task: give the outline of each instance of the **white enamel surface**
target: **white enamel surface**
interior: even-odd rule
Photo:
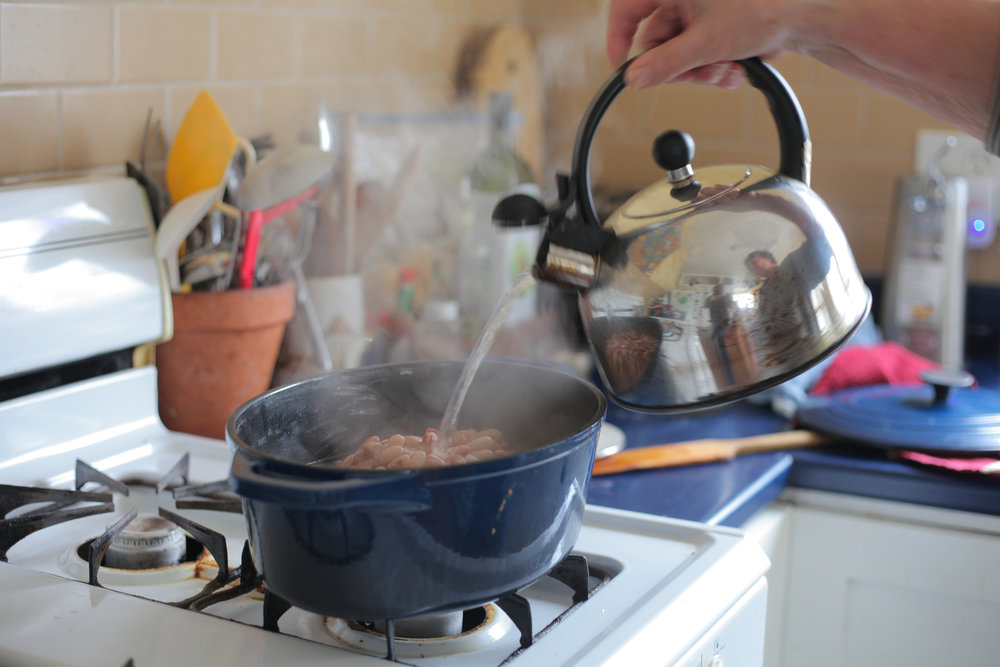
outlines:
[[[153,341],[164,335],[165,323],[161,275],[153,256],[153,229],[148,204],[140,187],[128,178],[64,182],[0,190],[0,351],[0,378]]]

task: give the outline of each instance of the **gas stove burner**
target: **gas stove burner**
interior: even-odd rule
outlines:
[[[212,595],[240,578],[240,569],[231,569],[228,564],[228,550],[225,537],[221,533],[161,507],[156,515],[148,513],[141,514],[135,509],[122,516],[101,535],[65,550],[58,558],[60,569],[72,578],[88,582],[95,586],[106,587],[161,601],[184,608],[200,607],[211,603]],[[171,586],[180,586],[172,591]]]
[[[182,530],[174,523],[160,516],[145,514],[140,514],[125,526],[122,531],[113,537],[105,553],[103,564],[109,567],[128,570],[152,569],[176,565],[183,561],[187,553],[187,540]]]
[[[330,634],[347,645],[370,653],[383,654],[389,660],[458,654],[476,651],[502,640],[509,640],[514,650],[525,649],[534,642],[535,632],[529,601],[518,592],[510,592],[483,606],[457,612],[387,620],[382,622],[361,622],[327,618],[323,623]],[[572,603],[567,610],[587,600],[592,592],[612,576],[590,565],[584,555],[570,553],[555,567],[540,579],[550,579],[562,583],[569,590],[563,591],[571,595]]]
[[[464,625],[465,612],[454,612],[445,614],[422,616],[397,620],[395,624],[395,634],[396,638],[421,639],[451,636],[461,634],[464,630]],[[387,634],[387,622],[377,622],[373,624],[375,630],[383,635]],[[481,610],[479,616],[484,616]]]
[[[401,619],[391,622],[365,623],[332,618],[324,618],[324,626],[331,635],[350,647],[375,655],[385,656],[388,636],[393,635],[393,658],[403,660],[464,654],[471,653],[489,646],[512,633],[517,633],[517,628],[507,615],[503,613],[497,605],[491,604],[449,614]]]
[[[34,532],[56,524],[97,514],[115,511],[114,492],[128,498],[131,494],[131,487],[149,487],[159,493],[166,489],[183,489],[188,477],[189,455],[185,453],[166,475],[159,480],[151,481],[136,477],[121,480],[113,478],[82,460],[75,460],[75,490],[26,486],[0,485],[0,561],[6,560],[9,549],[18,542]],[[170,537],[152,534],[154,525],[162,526],[157,517],[150,516],[124,529],[108,547],[110,555],[109,566],[124,569],[146,569],[175,564],[180,560],[170,562],[178,551],[182,560],[187,548],[183,534],[178,533]],[[86,492],[81,489],[91,483],[101,488],[101,492]],[[138,552],[161,553],[150,558],[130,555]],[[214,502],[231,504],[231,500],[222,499]],[[137,536],[135,530],[146,534]]]

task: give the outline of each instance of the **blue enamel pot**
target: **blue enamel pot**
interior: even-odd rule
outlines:
[[[427,426],[437,426],[464,364],[460,362],[425,362],[364,367],[320,376],[262,394],[238,408],[227,423],[227,440],[234,451],[230,487],[242,497],[254,561],[271,591],[297,607],[328,616],[364,621],[402,618],[474,607],[519,589],[548,572],[570,552],[579,533],[598,435],[607,408],[604,394],[589,382],[551,367],[526,362],[488,359],[480,368],[459,416],[459,428],[499,428],[518,453],[489,461],[434,468],[374,471],[341,469],[334,466],[371,435],[422,434]]]

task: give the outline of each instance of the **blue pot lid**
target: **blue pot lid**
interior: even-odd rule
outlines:
[[[867,444],[891,448],[964,452],[1000,451],[1000,392],[971,387],[975,380],[967,372],[939,369],[921,373],[924,385],[878,385],[841,391],[821,401],[804,405],[795,416],[801,424],[810,428]]]

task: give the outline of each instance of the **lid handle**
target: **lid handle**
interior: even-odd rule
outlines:
[[[677,130],[668,130],[659,135],[653,145],[653,156],[656,163],[666,171],[668,179],[672,185],[671,194],[680,201],[690,201],[697,197],[700,192],[700,183],[694,179],[694,172],[691,165],[695,151],[695,144],[690,135],[685,132]]]
[[[779,170],[781,174],[798,180],[808,185],[811,159],[811,147],[805,118],[798,101],[788,84],[775,69],[757,57],[737,61],[746,71],[750,84],[762,92],[767,100],[778,131],[781,157]],[[625,88],[624,74],[634,58],[619,67],[605,83],[591,102],[579,127],[574,147],[572,177],[579,212],[586,224],[600,227],[600,222],[594,205],[589,172],[591,148],[598,125],[612,103]]]
[[[668,130],[658,136],[653,145],[653,153],[654,161],[670,175],[672,182],[679,179],[673,177],[672,172],[684,171],[689,168],[695,153],[695,143],[688,133],[677,130]]]
[[[933,406],[941,406],[947,403],[952,390],[971,387],[975,382],[974,376],[962,369],[928,369],[920,372],[919,378],[934,388]]]

